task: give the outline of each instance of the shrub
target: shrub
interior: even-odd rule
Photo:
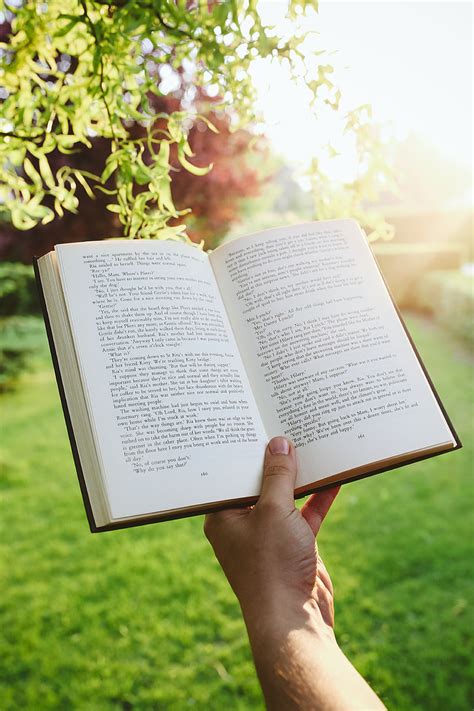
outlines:
[[[25,315],[39,312],[40,310],[34,274],[32,267],[20,263],[10,262],[0,263],[0,316]]]
[[[0,391],[8,390],[12,388],[21,373],[31,365],[34,355],[46,353],[46,342],[44,325],[42,319],[34,316],[14,316],[7,318],[0,319]]]
[[[466,342],[469,346],[474,347],[474,330],[473,326],[474,302],[474,276],[464,274],[459,271],[435,271],[424,276],[420,282],[417,291],[418,304],[424,310],[433,315],[436,320],[456,336]]]
[[[402,243],[396,241],[387,243],[375,243],[372,247],[377,261],[394,298],[398,306],[404,308],[419,308],[418,299],[418,286],[427,273],[437,270],[451,270],[459,268],[462,255],[462,245],[455,243],[428,243],[424,242]]]

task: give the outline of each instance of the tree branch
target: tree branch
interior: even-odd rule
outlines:
[[[96,30],[94,23],[88,13],[86,0],[79,0],[82,7],[85,21],[87,23],[94,38],[96,49],[99,53],[99,84],[103,102],[105,107],[113,140],[117,143],[117,137],[115,133],[111,112],[106,97],[104,86],[104,68],[102,52],[101,52],[99,39]]]

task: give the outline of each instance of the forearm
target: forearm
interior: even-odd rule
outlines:
[[[267,619],[256,620],[251,612],[244,613],[255,663],[267,706],[270,711],[308,710],[315,711],[353,711],[357,709],[367,711],[378,711],[385,708],[380,700],[344,655],[337,644],[333,631],[322,620],[316,605],[309,602],[295,608],[288,605],[283,606],[277,615],[273,609]]]
[[[385,707],[339,649],[334,636],[333,588],[329,574],[315,548],[315,537],[339,489],[334,488],[312,495],[300,510],[294,506],[294,493],[296,482],[296,451],[289,441],[281,437],[271,439],[265,454],[264,471],[261,496],[253,508],[229,510],[206,516],[205,531],[240,603],[247,628],[257,671],[268,708],[272,711],[381,711]]]

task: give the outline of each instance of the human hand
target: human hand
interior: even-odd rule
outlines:
[[[385,708],[381,701],[348,660],[338,646],[334,634],[333,590],[329,575],[317,553],[315,537],[339,489],[335,487],[311,496],[300,511],[294,507],[294,488],[296,476],[296,458],[293,446],[284,438],[279,437],[271,440],[266,450],[262,493],[254,508],[229,510],[207,515],[205,523],[205,532],[242,608],[256,667],[268,709],[272,711],[299,711],[316,708],[322,711],[379,711]]]
[[[240,603],[251,639],[255,628],[275,627],[275,620],[283,616],[289,625],[292,618],[310,615],[312,625],[317,625],[320,632],[332,636],[334,621],[333,590],[329,575],[316,549],[315,537],[339,489],[335,487],[315,494],[307,500],[300,512],[294,505],[294,490],[296,475],[296,459],[294,447],[282,436],[271,440],[266,450],[262,491],[255,508],[233,509],[206,515],[205,532],[224,571]]]
[[[348,660],[338,646],[334,634],[333,590],[329,574],[317,553],[315,537],[339,489],[335,487],[311,496],[300,511],[294,506],[294,488],[296,476],[296,460],[294,448],[286,439],[279,437],[271,440],[266,450],[262,493],[254,508],[229,510],[207,515],[205,523],[205,532],[242,608],[256,667],[268,709],[272,711],[299,711],[316,708],[322,711],[379,711],[385,708],[381,701]]]

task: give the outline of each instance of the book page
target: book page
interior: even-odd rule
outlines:
[[[298,486],[375,462],[454,440],[391,301],[362,231],[353,220],[335,220],[272,230],[228,243],[217,249],[210,257],[240,350],[268,435],[286,434],[296,445],[300,466]]]
[[[228,499],[255,495],[260,489],[263,454],[266,436],[207,256],[195,247],[177,242],[130,241],[58,245],[56,249],[65,298],[87,403],[106,486],[112,517],[116,519]]]

